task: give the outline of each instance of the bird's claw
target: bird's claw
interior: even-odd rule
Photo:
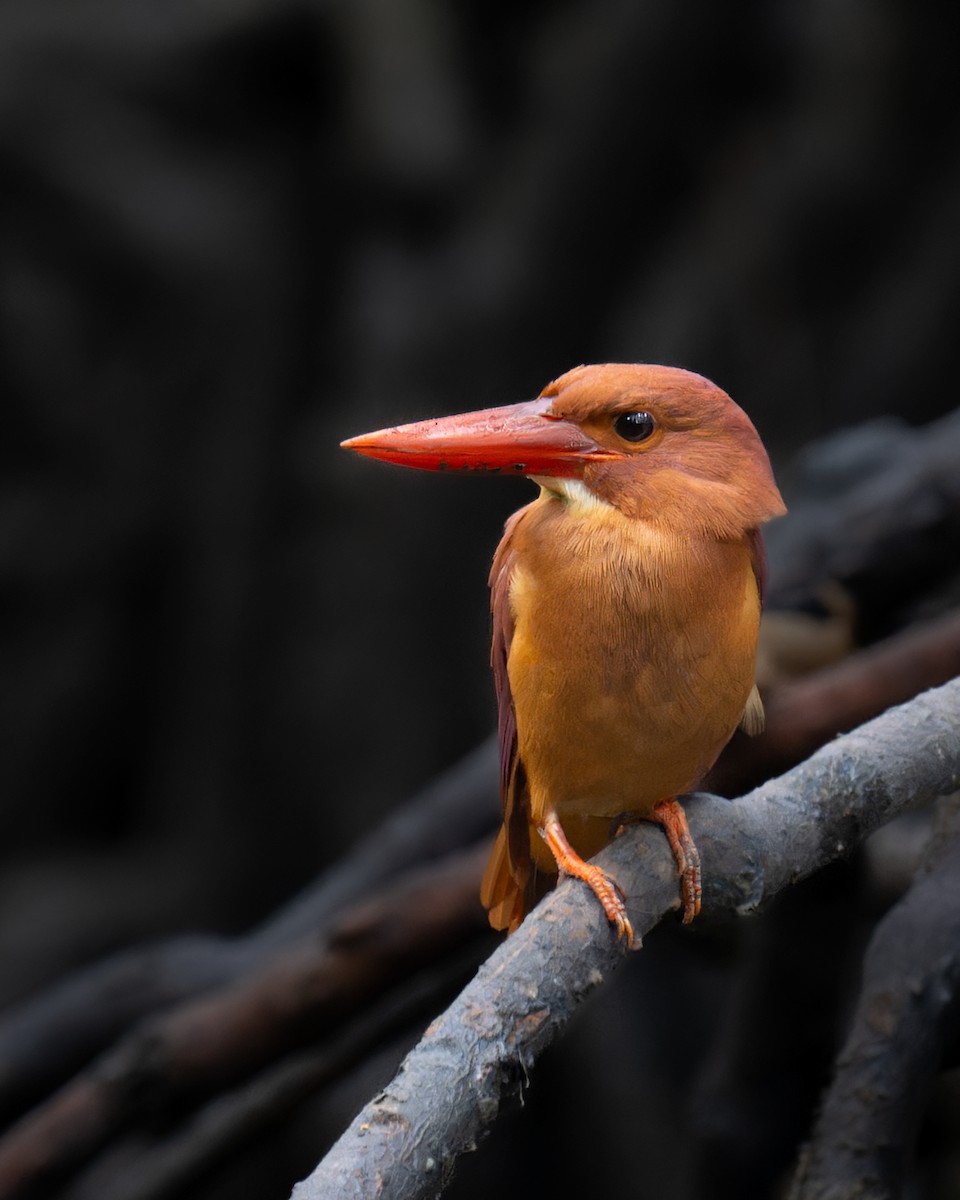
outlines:
[[[645,820],[660,824],[663,829],[675,859],[681,880],[681,895],[683,904],[682,923],[690,924],[700,912],[702,893],[701,869],[699,852],[690,833],[684,811],[676,799],[670,798],[659,802],[649,814],[642,814],[626,811],[615,817],[610,827],[610,839],[620,836],[627,827]]]
[[[627,950],[633,949],[635,939],[634,931],[627,915],[624,895],[616,881],[601,868],[591,863],[585,862],[572,848],[555,813],[550,813],[538,829],[553,854],[560,873],[582,880],[594,893],[602,907],[607,919],[617,932],[618,942],[625,939]]]
[[[625,900],[622,890],[613,878],[600,868],[590,864],[584,864],[585,870],[578,876],[593,892],[603,909],[608,921],[615,929],[618,941],[625,941],[627,951],[634,947],[635,937],[632,925],[627,915]]]

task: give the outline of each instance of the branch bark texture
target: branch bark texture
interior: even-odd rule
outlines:
[[[308,1179],[295,1186],[292,1200],[318,1200],[332,1196],[417,1200],[441,1194],[459,1156],[477,1146],[504,1104],[522,1090],[539,1055],[623,958],[597,903],[582,885],[568,880],[555,890],[487,962],[454,1003],[431,1025],[389,1086],[363,1110]],[[746,916],[782,889],[846,853],[897,813],[960,787],[960,679],[890,711],[820,750],[802,765],[733,802],[702,794],[691,798],[686,809],[704,864],[704,919]],[[674,868],[658,830],[642,825],[630,830],[596,859],[616,876],[628,897],[629,916],[639,934],[647,932],[680,901]]]
[[[852,1195],[864,1200],[892,1200],[903,1193],[917,1131],[946,1048],[955,1043],[960,1022],[960,823],[956,798],[951,803],[950,828],[935,827],[930,854],[913,887],[877,927],[865,958],[863,987],[846,1043],[838,1059],[835,1076],[825,1096],[814,1133],[801,1158],[790,1200],[841,1200]]]

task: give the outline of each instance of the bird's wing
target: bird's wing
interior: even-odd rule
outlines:
[[[766,547],[761,529],[757,528],[749,531],[747,535],[752,567],[757,584],[761,610],[763,609],[766,599],[768,575]]]
[[[765,545],[761,530],[757,528],[748,532],[748,542],[753,572],[756,580],[761,609],[765,603],[767,587],[767,558]],[[739,726],[750,736],[754,736],[763,731],[765,720],[764,706],[756,684],[754,684],[747,701]]]
[[[529,796],[522,764],[519,758],[516,719],[507,668],[508,657],[514,629],[514,618],[510,601],[510,583],[516,560],[514,537],[517,526],[527,511],[528,505],[508,519],[503,537],[494,557],[490,575],[491,601],[493,631],[491,661],[498,704],[498,730],[500,754],[500,786],[503,811],[503,823],[485,872],[481,890],[481,900],[488,907],[492,927],[512,931],[518,926],[526,911],[528,892],[533,874],[529,837]]]

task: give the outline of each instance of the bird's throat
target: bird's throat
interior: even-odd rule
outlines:
[[[540,485],[542,498],[564,501],[572,510],[582,512],[598,509],[609,509],[613,507],[590,490],[582,480],[573,478],[560,478],[545,476],[533,476],[533,481]]]

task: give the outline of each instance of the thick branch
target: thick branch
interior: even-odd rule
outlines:
[[[458,1156],[478,1144],[506,1100],[519,1092],[535,1061],[580,1005],[616,967],[623,955],[595,901],[582,886],[568,881],[551,894],[484,966],[451,1007],[434,1022],[393,1081],[356,1119],[312,1175],[294,1190],[295,1200],[354,1194],[402,1200],[438,1195]],[[803,765],[734,803],[701,794],[689,803],[690,824],[703,856],[705,917],[729,917],[753,912],[776,892],[843,854],[900,811],[960,787],[960,680],[923,695],[823,748]],[[656,829],[640,826],[627,833],[597,859],[616,875],[628,896],[629,914],[636,930],[646,932],[680,901],[674,870]]]
[[[810,1143],[804,1151],[791,1194],[792,1200],[840,1200],[853,1194],[866,1200],[879,1200],[901,1195],[918,1127],[946,1046],[955,1039],[960,1015],[960,832],[954,815],[952,830],[938,829],[934,844],[935,860],[920,872],[914,886],[878,926],[866,955],[862,991],[849,1034]]]

